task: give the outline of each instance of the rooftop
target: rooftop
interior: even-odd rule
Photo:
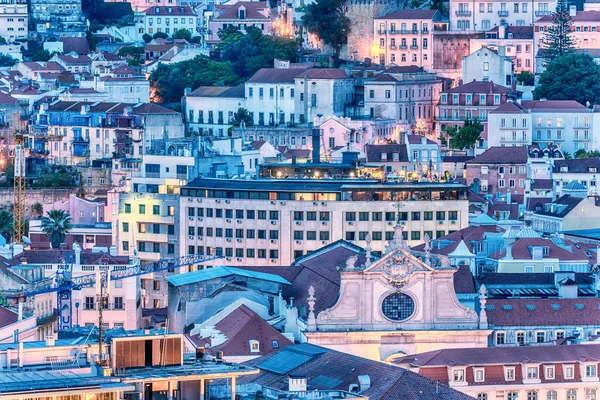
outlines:
[[[488,93],[493,94],[506,94],[514,92],[512,89],[494,83],[490,81],[476,81],[474,80],[472,81],[447,90],[442,93],[467,93],[484,94]]]
[[[418,20],[425,19],[433,19],[434,16],[436,16],[437,10],[399,10],[401,11],[396,11],[390,14],[385,15],[374,19],[399,19],[397,20],[410,19]]]
[[[166,279],[170,284],[176,287],[222,278],[227,276],[234,275],[273,282],[285,285],[289,285],[291,283],[277,275],[262,272],[250,271],[232,267],[218,266],[219,267],[210,268],[182,274],[170,276]]]
[[[488,164],[502,164],[506,165],[511,164],[521,164],[525,165],[527,163],[528,155],[527,147],[523,146],[517,147],[490,147],[483,153],[473,159],[466,162],[467,165]]]
[[[245,87],[244,83],[234,87],[228,86],[202,86],[191,92],[187,97],[208,97],[231,98],[245,98]]]

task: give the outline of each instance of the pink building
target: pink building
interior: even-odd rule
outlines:
[[[272,34],[272,22],[270,16],[270,10],[266,2],[255,2],[241,1],[231,5],[225,4],[216,6],[214,19],[209,24],[212,35],[209,40],[215,41],[219,41],[218,31],[229,26],[236,26],[240,31],[245,32],[246,27],[254,26],[259,28],[265,34]]]
[[[466,177],[468,185],[475,184],[479,186],[479,192],[483,194],[507,193],[523,195],[526,187],[527,171],[528,149],[525,145],[519,147],[491,147],[483,153],[472,160],[465,163],[466,167]]]

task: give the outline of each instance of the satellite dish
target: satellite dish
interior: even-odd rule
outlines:
[[[32,243],[30,239],[26,236],[22,236],[22,240],[24,244],[29,245],[33,244]]]

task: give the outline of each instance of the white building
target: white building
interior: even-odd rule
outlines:
[[[245,108],[245,100],[244,96],[245,88],[244,83],[234,87],[222,86],[202,86],[193,91],[186,93],[182,100],[183,113],[186,119],[187,128],[190,133],[220,137],[226,137],[234,114],[241,108]]]
[[[449,10],[451,30],[472,31],[487,31],[494,27],[502,25],[515,26],[520,26],[533,25],[534,22],[541,17],[550,15],[556,8],[557,1],[553,0],[534,0],[533,2],[517,3],[498,2],[490,1],[469,2],[464,0],[451,0]]]
[[[430,71],[433,64],[433,33],[435,24],[443,20],[438,10],[402,10],[374,19],[374,30],[373,57],[379,64],[386,65],[410,66],[414,65],[423,67]]]
[[[569,11],[572,21],[572,25],[571,36],[574,42],[575,48],[580,49],[600,49],[600,32],[596,26],[600,21],[600,11],[577,11],[574,5],[571,5]],[[552,16],[548,15],[541,18],[535,22],[534,33],[534,38],[537,48],[541,48],[544,39],[549,29],[553,27]]]
[[[150,7],[143,11],[137,12],[135,15],[136,26],[140,35],[147,34],[152,35],[159,32],[163,32],[170,36],[176,31],[182,29],[188,30],[194,36],[199,25],[199,20],[194,11],[190,6],[156,6]]]
[[[13,43],[17,40],[26,40],[28,36],[28,10],[26,1],[12,0],[4,0],[0,5],[0,37],[2,37],[9,43]]]
[[[474,38],[470,40],[470,54],[484,47],[499,52],[502,47],[504,48],[504,55],[512,59],[515,73],[526,71],[535,72],[535,56],[537,47],[534,49],[533,30],[533,26],[508,26],[500,25],[485,32],[484,37],[480,38]]]
[[[470,82],[474,80],[479,81],[484,81],[493,82],[504,86],[511,87],[513,80],[513,63],[511,59],[505,55],[506,47],[500,46],[494,49],[483,47],[462,58],[462,78],[463,82]]]
[[[593,125],[599,114],[574,101],[550,100],[524,100],[519,103],[506,103],[490,113],[488,138],[489,146],[520,146],[534,143],[558,145],[562,151],[572,155],[579,150],[589,151],[598,148],[599,138],[594,134]]]
[[[555,160],[552,172],[552,177],[556,184],[556,195],[560,197],[563,193],[563,188],[572,182],[576,182],[582,185],[588,190],[588,195],[599,195],[600,165],[600,159],[596,158],[587,158],[583,159],[575,159]]]

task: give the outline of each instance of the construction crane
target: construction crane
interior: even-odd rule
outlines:
[[[25,218],[24,203],[26,192],[26,182],[25,173],[26,167],[23,134],[16,126],[15,135],[15,151],[14,174],[14,184],[13,201],[14,209],[13,213],[14,227],[14,234],[13,238],[16,243],[20,243],[25,233]]]
[[[59,323],[59,330],[72,327],[72,292],[86,287],[105,286],[112,281],[124,279],[186,266],[211,262],[223,258],[221,254],[212,255],[206,254],[189,255],[142,264],[125,265],[116,267],[111,271],[105,270],[98,273],[89,274],[73,277],[72,268],[74,256],[73,252],[68,252],[63,265],[57,273],[55,279],[47,279],[33,284],[29,287],[19,290],[8,290],[0,291],[0,296],[18,303],[36,295],[57,292],[57,300]],[[102,269],[102,265],[97,266]]]

